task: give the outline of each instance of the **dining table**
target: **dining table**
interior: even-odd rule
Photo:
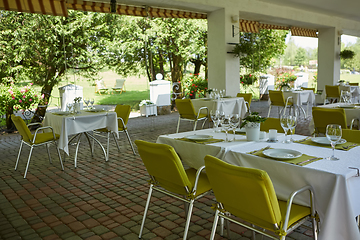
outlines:
[[[347,91],[351,93],[352,102],[359,102],[360,98],[360,90],[359,86],[345,85],[339,85],[340,91]],[[324,102],[326,98],[326,90],[324,90],[321,95],[321,99],[322,98]]]
[[[224,111],[225,115],[236,114],[240,114],[238,115],[242,118],[244,117],[247,111],[247,107],[245,103],[245,101],[243,97],[226,97],[222,98],[215,99],[211,98],[205,98],[193,99],[191,100],[193,105],[196,112],[198,112],[201,107],[207,107],[209,112],[212,111],[219,110],[220,112]]]
[[[284,98],[286,99],[291,96],[294,107],[302,111],[305,117],[309,116],[308,115],[309,107],[315,105],[315,93],[311,90],[293,90],[289,91],[283,91]],[[306,113],[302,106],[304,104],[308,105],[307,106],[307,108]]]
[[[102,128],[106,128],[118,134],[118,126],[117,115],[115,112],[111,112],[101,109],[92,108],[94,109],[84,110],[77,113],[65,111],[50,111],[46,112],[44,120],[44,124],[53,128],[55,133],[59,134],[60,136],[58,143],[58,148],[63,150],[69,156],[69,143],[77,137],[78,137],[77,144],[74,161],[75,169],[77,166],[77,159],[78,151],[80,144],[80,137],[84,134],[88,140],[91,151],[93,153],[92,145],[90,142],[90,138],[94,140],[101,148],[104,154],[106,160],[106,152],[100,141],[93,136],[92,131],[98,129]]]
[[[190,167],[198,168],[204,165],[204,157],[208,154],[234,165],[261,169],[266,171],[270,176],[279,199],[286,200],[292,192],[306,185],[310,185],[314,189],[316,210],[320,220],[320,227],[319,240],[339,240],[360,239],[359,229],[355,218],[360,214],[360,204],[358,200],[360,196],[360,163],[359,159],[360,149],[359,144],[345,143],[343,150],[339,144],[334,154],[341,160],[333,161],[325,159],[333,154],[330,144],[316,141],[312,138],[300,135],[293,135],[294,143],[282,143],[285,134],[278,134],[276,142],[268,142],[266,138],[256,142],[246,140],[246,136],[241,134],[236,135],[236,140],[231,142],[220,141],[225,139],[225,132],[215,133],[212,128],[196,131],[158,136],[157,142],[173,146],[184,164]],[[298,153],[297,157],[284,158],[282,154],[275,156],[265,155],[264,149],[273,149],[281,152],[290,150]],[[304,194],[297,196],[295,203],[309,206],[308,195]],[[194,141],[193,135],[206,136],[212,137],[203,141]],[[301,162],[295,163],[300,158]]]

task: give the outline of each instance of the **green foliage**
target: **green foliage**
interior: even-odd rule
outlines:
[[[247,123],[251,122],[260,123],[266,121],[267,118],[259,116],[259,113],[257,112],[252,112],[251,114],[247,116],[243,119],[241,124],[241,128],[245,126]]]
[[[307,59],[306,56],[306,50],[303,48],[299,47],[296,52],[295,58],[294,61],[295,65],[300,66],[302,66],[307,65],[306,60]]]
[[[22,87],[17,86],[13,84],[8,85],[0,84],[0,112],[4,113],[9,112],[21,110],[34,109],[39,102],[43,97],[32,88],[32,84]]]
[[[268,67],[271,66],[271,62],[273,58],[277,57],[283,54],[286,47],[285,40],[288,31],[278,30],[261,30],[260,33],[240,33],[240,42],[234,47],[233,53],[240,58],[240,64],[241,66],[256,72],[265,72]]]
[[[246,86],[252,85],[253,84],[257,81],[257,77],[253,74],[249,73],[251,74],[245,74],[240,76],[240,83]]]
[[[191,98],[200,97],[198,98],[205,97],[207,92],[208,92],[208,80],[203,78],[197,74],[191,74],[188,76],[183,78],[182,83],[182,85],[185,91],[185,95],[187,95]]]
[[[346,59],[353,59],[354,55],[355,57],[355,52],[351,50],[347,49],[346,49],[340,52],[340,58],[345,60]]]

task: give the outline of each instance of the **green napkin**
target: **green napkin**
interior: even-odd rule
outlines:
[[[297,143],[309,145],[316,146],[320,147],[331,148],[331,145],[327,145],[321,144],[316,143],[311,140],[311,137],[307,137],[307,138],[295,141],[293,142]],[[337,144],[334,149],[347,151],[355,147],[359,146],[359,144],[351,142],[348,142],[338,145]]]
[[[303,166],[308,164],[322,159],[321,157],[316,157],[304,154],[301,156],[297,158],[286,160],[280,159],[282,160],[278,159],[271,158],[263,154],[263,151],[271,148],[263,148],[265,149],[255,150],[257,151],[248,152],[248,154],[250,154],[274,160],[281,161],[288,163],[294,164],[296,165]]]
[[[213,139],[199,140],[194,140],[183,137],[181,138],[174,138],[177,140],[185,141],[190,142],[202,144],[209,144],[213,143],[222,142],[225,140],[221,139],[217,139],[211,138]]]

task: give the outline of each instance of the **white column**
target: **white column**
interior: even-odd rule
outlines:
[[[240,90],[240,79],[239,75],[240,67],[239,59],[232,54],[226,52],[232,52],[233,45],[227,43],[238,43],[239,41],[238,31],[239,23],[239,11],[237,10],[224,8],[208,14],[208,80],[209,88],[224,89],[226,90],[226,95],[235,96]],[[236,26],[235,31],[235,35],[233,38],[232,29],[232,25]],[[233,24],[232,19],[236,20]]]
[[[317,89],[321,90],[325,90],[325,85],[334,85],[340,78],[340,58],[339,56],[341,48],[341,37],[338,33],[338,29],[334,28],[327,28],[325,29],[319,29],[318,38],[319,38],[318,45],[318,74]]]

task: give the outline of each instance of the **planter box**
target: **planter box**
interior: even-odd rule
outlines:
[[[140,107],[140,112],[141,116],[145,115],[147,117],[153,115],[157,116],[157,106],[154,104],[150,105],[144,105]]]

